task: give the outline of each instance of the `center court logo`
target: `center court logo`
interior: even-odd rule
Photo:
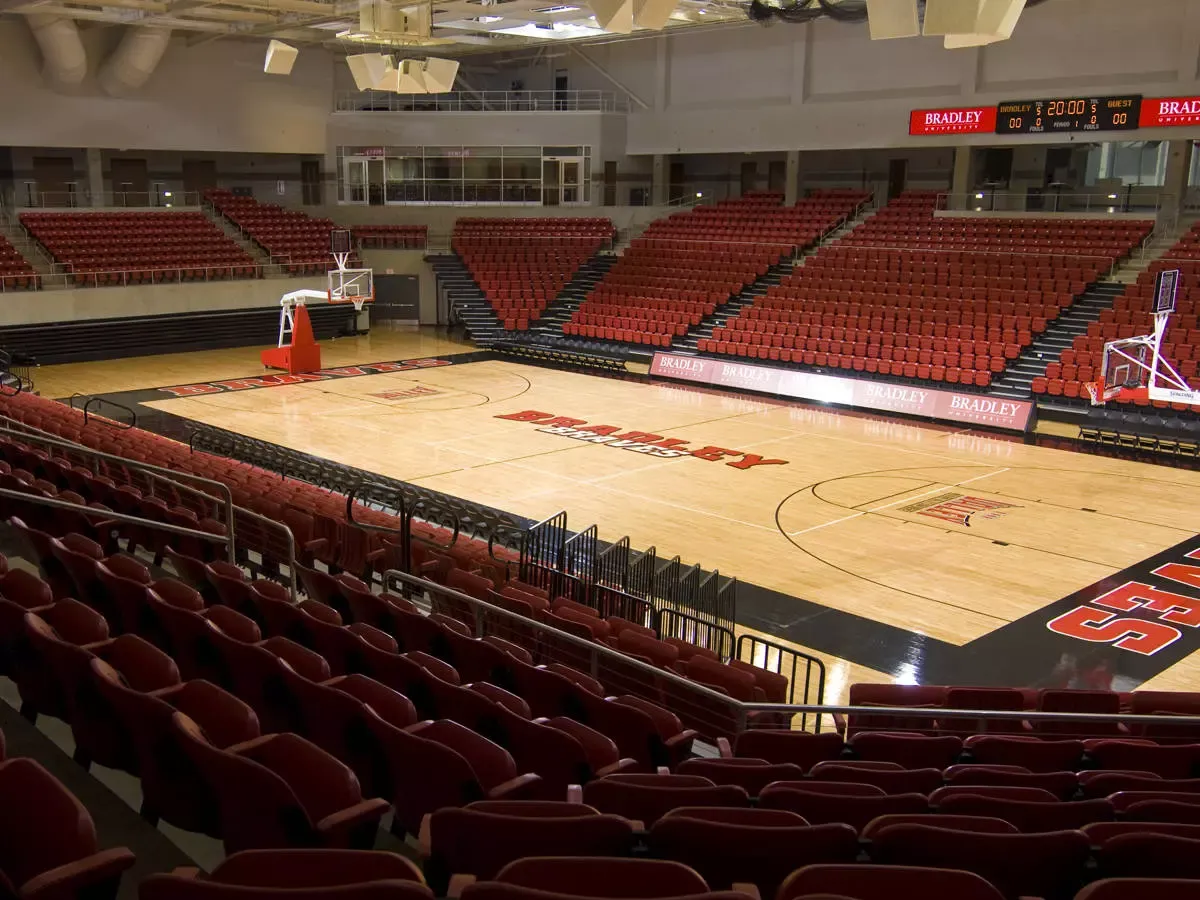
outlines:
[[[735,469],[744,470],[767,465],[786,465],[787,461],[710,445],[692,447],[688,441],[642,431],[626,430],[616,426],[602,424],[590,425],[584,420],[559,416],[540,411],[529,410],[521,412],[494,416],[499,419],[531,423],[539,426],[539,432],[643,454],[656,458],[667,459],[689,457],[715,462],[720,461]]]
[[[408,388],[367,394],[371,397],[387,400],[400,400],[442,395],[443,392],[434,388],[422,385],[416,385]]]
[[[923,502],[902,507],[900,511],[914,513],[969,527],[973,518],[994,519],[1002,517],[1006,510],[1020,508],[1015,504],[955,493],[940,494]]]

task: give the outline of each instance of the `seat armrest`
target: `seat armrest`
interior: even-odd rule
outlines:
[[[20,887],[21,900],[75,900],[79,897],[95,895],[99,897],[114,896],[122,874],[136,863],[134,855],[128,848],[120,847],[103,851],[42,873]],[[111,891],[99,889],[102,884],[111,885]]]
[[[316,830],[323,835],[343,835],[360,825],[372,821],[378,822],[389,809],[389,803],[381,798],[370,798],[324,817],[316,823]],[[333,845],[341,845],[336,840]]]
[[[475,883],[476,879],[474,875],[460,873],[451,876],[447,890],[447,897],[451,900],[455,900],[460,897],[464,888]]]
[[[582,804],[583,801],[582,786],[578,784],[569,784],[567,790],[567,802]]]
[[[419,830],[418,837],[419,851],[422,858],[427,860],[432,855],[431,842],[431,814],[426,813],[422,818]]]
[[[747,895],[755,900],[761,900],[761,896],[758,887],[751,883],[738,883],[736,882],[731,885],[733,891]]]
[[[534,773],[525,773],[496,786],[488,792],[488,799],[538,799],[538,792],[541,788],[542,780],[540,776]]]
[[[733,758],[733,752],[731,744],[727,737],[718,737],[717,742],[720,758]]]
[[[846,736],[847,721],[845,715],[838,713],[833,713],[832,715],[836,732],[844,737]]]
[[[637,760],[627,757],[620,759],[616,762],[600,769],[595,772],[596,777],[603,777],[607,775],[623,772],[638,772],[640,765]]]

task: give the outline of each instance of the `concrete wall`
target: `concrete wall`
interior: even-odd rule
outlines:
[[[947,51],[936,38],[870,42],[867,25],[822,20],[804,25],[740,26],[693,30],[582,47],[582,52],[628,89],[632,111],[627,117],[589,113],[333,113],[335,94],[351,85],[340,56],[306,45],[291,76],[282,79],[261,73],[262,40],[226,39],[190,47],[175,39],[146,88],[130,99],[103,97],[91,79],[75,94],[58,93],[42,82],[39,53],[24,22],[16,17],[0,21],[0,146],[86,147],[327,155],[338,145],[591,145],[597,170],[605,159],[622,159],[621,172],[634,171],[628,157],[643,154],[776,152],[790,149],[837,150],[997,144],[995,134],[926,138],[907,135],[908,112],[915,107],[961,106],[1024,98],[1135,92],[1147,96],[1200,95],[1200,3],[1170,0],[1056,0],[1025,10],[1012,39],[984,48]],[[516,79],[527,89],[552,89],[555,70],[565,69],[572,89],[621,90],[575,52],[554,48],[535,64],[532,54],[464,57],[464,76],[478,89],[508,89]],[[93,73],[120,37],[120,28],[93,28],[82,31]],[[1178,128],[1136,133],[1138,140],[1200,135],[1198,129]],[[1061,134],[1010,139],[1013,145],[1061,142]],[[1130,133],[1109,133],[1106,138],[1134,138]]]
[[[328,117],[332,107],[334,56],[322,49],[304,48],[290,77],[267,76],[261,71],[265,41],[224,40],[188,47],[182,35],[173,39],[154,75],[138,94],[121,100],[102,94],[93,76],[123,34],[120,28],[81,28],[91,74],[75,93],[60,93],[42,81],[40,53],[21,17],[0,19],[0,145],[230,151],[268,153],[324,153]]]
[[[6,293],[0,306],[0,326],[6,326],[108,318],[159,315],[257,307],[278,307],[280,296],[290,291],[307,288],[324,290],[327,286],[326,278],[305,277],[164,285],[53,290]]]

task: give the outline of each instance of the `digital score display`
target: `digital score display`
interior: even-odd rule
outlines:
[[[1036,100],[1007,101],[998,105],[996,134],[1031,134],[1134,130],[1138,127],[1142,98],[1139,94],[1098,98],[1060,98]]]

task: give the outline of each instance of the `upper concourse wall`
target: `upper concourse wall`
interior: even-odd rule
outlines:
[[[474,89],[552,90],[556,73],[566,69],[571,90],[622,91],[595,66],[602,68],[633,95],[629,115],[579,112],[515,113],[333,113],[336,95],[353,87],[341,58],[326,50],[304,47],[291,77],[262,74],[265,41],[226,39],[189,47],[177,36],[145,89],[129,99],[107,98],[96,86],[94,74],[121,35],[118,28],[82,30],[93,75],[74,93],[59,92],[42,81],[40,54],[25,23],[14,17],[0,21],[0,147],[69,147],[333,155],[337,146],[590,145],[594,162],[639,154],[766,152],[791,149],[822,150],[1064,142],[1072,136],[1056,135],[999,139],[993,134],[915,138],[906,134],[910,108],[989,104],[1008,99],[1098,94],[1200,95],[1200,2],[1190,0],[1052,0],[1024,12],[1013,38],[986,48],[946,51],[938,38],[870,41],[867,27],[822,20],[804,25],[716,27],[578,47],[594,66],[566,46],[555,46],[535,64],[530,49],[505,58],[467,56],[462,61]],[[1200,131],[1180,128],[1136,131],[1136,139],[1181,138]],[[1076,141],[1135,138],[1133,132],[1073,136]]]

